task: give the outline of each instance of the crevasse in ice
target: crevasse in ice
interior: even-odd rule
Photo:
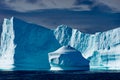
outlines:
[[[86,59],[90,60],[90,68],[93,69],[102,69],[109,70],[120,69],[120,62],[119,64],[120,58],[120,28],[118,28],[111,30],[103,32],[98,32],[94,34],[90,34],[84,33],[81,32],[76,29],[73,29],[65,25],[60,25],[54,32],[55,35],[57,40],[58,40],[60,44],[65,45],[70,45],[70,46],[75,48],[75,49],[79,50]]]

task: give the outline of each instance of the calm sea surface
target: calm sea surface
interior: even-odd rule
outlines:
[[[120,80],[120,71],[0,71],[0,80]]]

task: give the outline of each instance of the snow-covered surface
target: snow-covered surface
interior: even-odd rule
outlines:
[[[69,45],[74,48],[80,51],[85,58],[89,60],[90,60],[90,68],[93,69],[101,69],[116,70],[120,69],[120,28],[118,28],[104,32],[98,32],[94,34],[89,34],[83,33],[77,30],[78,29],[73,29],[65,25],[60,25],[54,32],[55,35],[57,40],[58,40],[60,44],[65,45]]]
[[[89,70],[89,61],[84,58],[81,54],[80,52],[69,46],[64,46],[62,47],[57,50],[53,52],[49,53],[49,62],[51,66],[51,70]]]

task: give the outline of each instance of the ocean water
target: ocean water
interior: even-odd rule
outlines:
[[[0,80],[120,80],[120,71],[0,71]]]

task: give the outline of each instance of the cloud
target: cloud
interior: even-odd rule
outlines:
[[[37,5],[34,4],[36,3],[30,4],[34,1],[29,0],[29,3],[28,0],[3,0],[4,5],[2,6],[9,6],[9,9],[21,12],[25,12],[26,11],[39,9],[39,6]]]
[[[119,9],[120,5],[119,6],[120,2],[119,0],[1,0],[0,3],[1,8],[4,9],[9,9],[21,12],[33,11],[37,10],[46,9],[67,9],[71,10],[84,11],[93,11],[108,12],[120,12],[120,7]]]
[[[75,5],[80,6],[80,5],[84,5],[85,6],[83,7],[88,6],[88,8],[92,11],[106,12],[120,12],[120,7],[119,3],[120,5],[120,0],[76,0],[75,3]]]
[[[114,8],[113,10],[112,7],[108,6],[108,5],[103,3],[102,0],[97,1],[99,0],[76,0],[75,5],[80,6],[82,5],[84,8],[87,6],[87,8],[91,11],[105,12],[114,12]]]
[[[2,1],[0,0],[0,9],[9,9],[9,6],[5,4],[4,0]]]
[[[83,4],[86,5],[90,5],[94,4],[94,2],[90,0],[76,0],[75,3],[75,5],[79,5]]]
[[[27,0],[25,1],[33,4],[38,2],[38,0]]]
[[[2,13],[3,15],[0,14],[1,18],[0,17],[0,21],[3,21],[3,18],[8,17],[10,17],[14,15],[14,17],[16,17],[26,21],[29,22],[44,26],[48,28],[53,29],[57,27],[59,25],[64,24],[69,26],[73,26],[71,27],[76,28],[80,30],[81,31],[89,33],[93,33],[97,31],[103,31],[118,27],[120,26],[120,14],[118,13],[104,13],[89,11],[81,11],[67,10],[63,9],[65,10],[57,9],[52,9],[48,10],[36,11],[26,12],[22,13],[24,12],[7,11],[9,10],[2,11],[5,13]]]
[[[46,27],[50,28],[54,28],[58,26],[58,25],[65,24],[69,26],[73,26],[73,28],[78,28],[80,31],[93,32],[107,30],[115,27],[119,27],[120,25],[120,18],[119,20],[120,14],[115,14],[110,12],[120,12],[120,9],[119,0],[0,0],[0,24],[3,20],[3,18],[8,17],[14,16],[26,21],[40,25],[46,26]],[[101,12],[103,13],[100,13]]]
[[[113,10],[108,6],[104,4],[99,3],[98,5],[95,5],[91,7],[92,12],[93,11],[106,12],[114,12],[114,10]]]
[[[107,6],[112,9],[112,11],[116,12],[120,12],[120,0],[97,0],[98,2]]]
[[[60,9],[69,8],[73,6],[74,0],[68,0],[70,1],[66,0],[68,1],[62,0],[13,0],[15,1],[9,0],[3,0],[4,4],[3,6],[7,5],[8,6],[12,9],[17,11],[24,12],[33,10],[44,9],[53,9],[57,8]]]

